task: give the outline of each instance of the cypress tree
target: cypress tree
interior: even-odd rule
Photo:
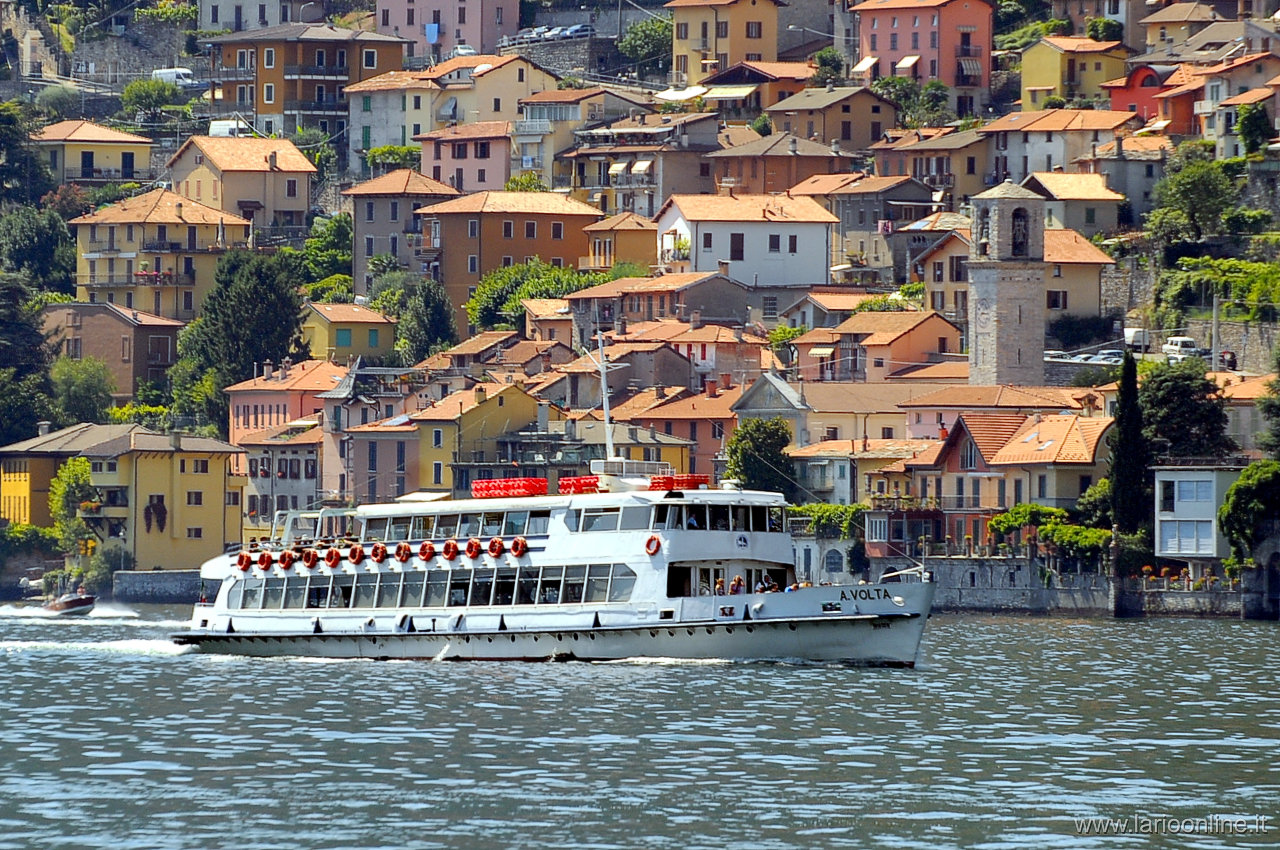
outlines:
[[[1143,434],[1143,416],[1138,397],[1136,362],[1131,353],[1126,352],[1121,370],[1114,426],[1108,439],[1111,451],[1109,477],[1111,488],[1112,515],[1120,532],[1131,534],[1136,532],[1150,515],[1151,506],[1146,495],[1145,481],[1149,464],[1149,446]]]

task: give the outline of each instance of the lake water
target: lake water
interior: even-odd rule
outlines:
[[[357,848],[1025,848],[1280,846],[1280,629],[1277,624],[1182,620],[1102,621],[965,616],[935,616],[926,633],[922,664],[914,671],[747,663],[486,664],[238,659],[188,654],[165,639],[184,624],[188,609],[152,606],[102,608],[83,621],[51,621],[0,605],[0,848],[280,849]],[[1109,827],[1082,822],[1095,816],[1116,819]],[[1125,835],[1086,834],[1104,827]]]

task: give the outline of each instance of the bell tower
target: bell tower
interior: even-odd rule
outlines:
[[[1045,287],[1044,238],[1044,198],[1008,181],[973,197],[972,237],[968,265],[969,289],[969,332],[970,384],[1039,386],[1044,384]]]

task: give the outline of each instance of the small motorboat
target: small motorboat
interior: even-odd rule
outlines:
[[[83,586],[73,593],[66,593],[46,603],[43,607],[45,611],[58,616],[81,616],[86,615],[92,611],[96,602],[96,597],[86,593]]]

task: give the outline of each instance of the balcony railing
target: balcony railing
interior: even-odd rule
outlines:
[[[900,495],[874,494],[869,497],[873,509],[897,511],[916,510],[972,511],[991,512],[1006,510],[1004,503],[990,504],[997,500],[985,499],[980,496],[967,495],[963,496],[953,495],[926,498]]]
[[[979,58],[983,55],[981,45],[957,45],[955,54],[957,58]]]
[[[119,242],[112,240],[89,240],[86,245],[86,252],[108,253],[117,252],[122,250]]]
[[[980,76],[971,74],[957,73],[955,84],[956,87],[979,87],[983,84]]]
[[[135,271],[133,284],[147,286],[170,286],[191,287],[195,285],[193,275],[168,271]]]
[[[614,257],[611,255],[594,255],[578,257],[578,267],[579,271],[608,269],[613,267],[614,261]]]
[[[121,273],[111,274],[77,275],[77,284],[88,287],[117,286],[131,286],[135,283],[131,276]]]
[[[551,121],[547,119],[527,119],[515,121],[513,130],[516,135],[545,135],[552,132],[553,125]]]
[[[922,181],[927,185],[935,188],[948,187],[954,186],[955,180],[954,174],[948,173],[944,174],[926,174],[921,177]]]
[[[284,112],[338,112],[347,113],[347,102],[345,98],[329,97],[317,100],[286,100],[284,106]]]
[[[100,181],[133,181],[144,182],[154,180],[157,174],[148,168],[137,168],[126,170],[118,168],[90,168],[76,167],[66,169],[64,179],[73,182]]]
[[[293,77],[335,77],[345,79],[350,75],[350,66],[346,65],[286,65],[284,69],[284,75],[286,79]]]

